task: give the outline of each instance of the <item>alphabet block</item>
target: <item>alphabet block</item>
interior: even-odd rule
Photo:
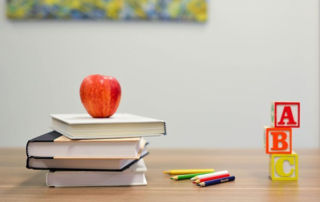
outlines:
[[[272,110],[274,122],[274,127],[291,128],[299,128],[300,126],[300,102],[274,102],[274,110]]]
[[[298,156],[297,154],[293,152],[292,154],[271,154],[270,157],[270,178],[273,180],[278,180],[282,181],[287,180],[298,180]]]
[[[292,152],[292,129],[290,128],[266,128],[265,130],[266,146],[265,144],[266,153],[269,154],[291,154]]]

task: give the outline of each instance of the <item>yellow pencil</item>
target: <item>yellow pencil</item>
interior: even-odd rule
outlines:
[[[207,173],[214,172],[214,169],[179,169],[177,170],[171,170],[163,171],[163,173],[173,175],[180,175],[187,174],[202,173]]]

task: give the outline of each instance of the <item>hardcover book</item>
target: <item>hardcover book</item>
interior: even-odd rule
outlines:
[[[72,140],[55,131],[50,132],[35,138],[28,141],[26,148],[27,156],[30,157],[41,157],[57,159],[139,159],[142,153],[145,148],[146,142],[143,138],[131,138],[109,139],[96,139],[76,140]]]
[[[48,186],[58,187],[91,186],[125,186],[142,185],[146,185],[147,183],[145,176],[147,169],[142,158],[135,164],[127,170],[120,172],[93,171],[49,171],[46,178],[46,182]]]
[[[139,159],[56,159],[48,157],[28,157],[26,167],[30,169],[43,170],[62,170],[67,171],[65,170],[82,171],[115,171],[120,172],[125,170],[129,168],[143,158],[149,154],[145,149]]]
[[[51,115],[52,119],[51,128],[56,131],[71,139],[80,139],[103,138],[123,138],[132,137],[153,136],[166,135],[166,126],[164,121],[140,116],[129,114],[125,114],[117,113],[112,116],[108,118],[93,118],[87,114],[55,114]]]

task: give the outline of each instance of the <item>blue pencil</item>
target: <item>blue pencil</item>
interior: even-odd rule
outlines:
[[[198,185],[203,187],[217,184],[226,182],[233,181],[235,180],[235,176],[230,176],[228,177],[223,178],[212,180],[207,181],[199,183],[198,184]]]

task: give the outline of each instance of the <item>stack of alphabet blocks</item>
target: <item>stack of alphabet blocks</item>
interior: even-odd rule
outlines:
[[[265,127],[265,145],[266,153],[270,155],[270,178],[273,180],[298,180],[298,155],[292,149],[292,128],[300,128],[300,102],[272,102],[272,113],[271,117],[272,121],[272,127]]]

